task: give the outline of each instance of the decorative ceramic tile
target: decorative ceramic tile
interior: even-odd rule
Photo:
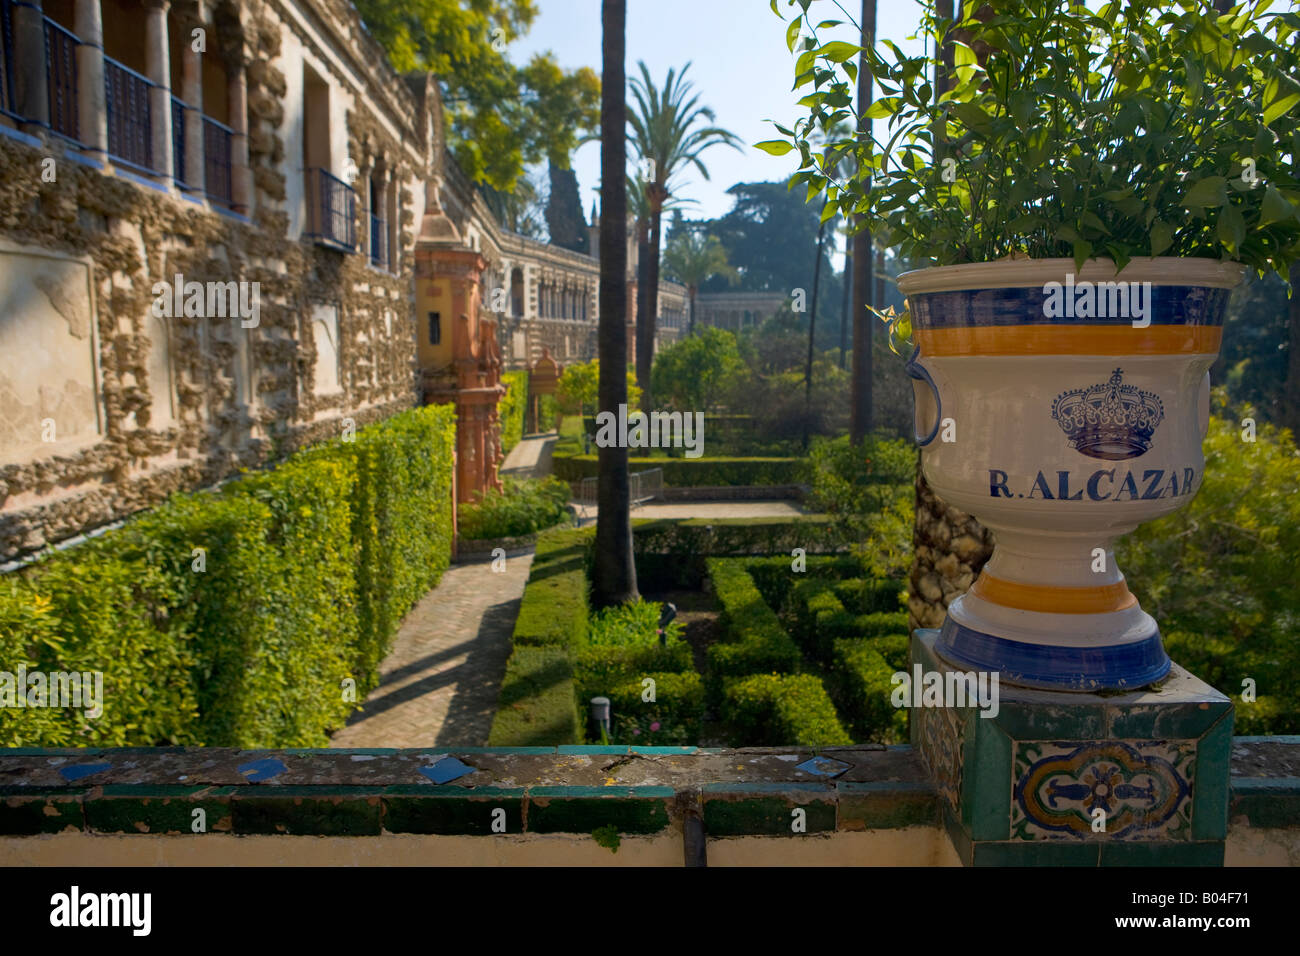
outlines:
[[[913,719],[919,721],[920,727],[919,739],[922,753],[931,771],[937,789],[953,810],[957,813],[962,783],[964,739],[962,716],[956,708],[919,708],[913,711]]]
[[[1028,840],[1054,839],[1177,840],[1190,839],[1191,793],[1196,754],[1196,741],[1023,741],[1015,743],[1012,802],[1012,838]],[[1093,831],[1094,810],[1105,811],[1105,831]]]
[[[851,768],[853,764],[825,756],[816,756],[796,765],[797,769],[813,775],[835,777]]]

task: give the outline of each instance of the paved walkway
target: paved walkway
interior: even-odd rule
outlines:
[[[330,746],[345,748],[403,748],[486,745],[510,648],[510,638],[532,559],[531,554],[507,558],[505,572],[492,572],[490,563],[455,565],[447,571],[438,587],[424,596],[403,621],[393,647],[381,666],[381,682],[346,726],[334,735]]]
[[[512,449],[505,459],[500,470],[501,476],[528,477],[540,478],[550,474],[552,470],[552,451],[557,439],[556,433],[554,431],[526,436]]]

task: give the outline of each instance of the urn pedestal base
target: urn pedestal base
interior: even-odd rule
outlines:
[[[1036,690],[998,682],[994,706],[922,706],[911,714],[911,743],[923,755],[938,790],[949,835],[964,865],[1222,865],[1226,835],[1233,714],[1232,701],[1176,664],[1156,688],[1098,694]],[[942,675],[944,686],[958,686],[946,676],[957,671],[934,652],[939,630],[919,628],[912,636],[910,660],[926,674]]]

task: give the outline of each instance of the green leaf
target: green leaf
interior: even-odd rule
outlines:
[[[1300,100],[1300,83],[1287,76],[1279,74],[1269,81],[1265,88],[1262,121],[1269,126],[1277,119],[1291,110]]]
[[[881,119],[898,112],[902,105],[900,97],[886,97],[879,100],[874,100],[865,113],[865,119]]]
[[[789,25],[786,32],[786,41],[789,52],[793,53],[794,45],[802,26],[802,17],[798,16]]]
[[[861,51],[863,47],[843,41],[833,41],[826,44],[820,49],[819,54],[832,62],[841,63],[857,56]]]
[[[1173,237],[1172,231],[1168,225],[1161,221],[1156,221],[1151,226],[1148,234],[1151,246],[1150,255],[1154,257],[1160,255],[1172,245]]]
[[[755,143],[754,147],[775,156],[780,156],[790,152],[795,148],[790,143],[782,140],[772,140]]]
[[[1234,252],[1239,250],[1245,238],[1246,228],[1243,216],[1237,207],[1229,205],[1224,207],[1219,216],[1217,226],[1217,233],[1220,240],[1231,247]]]
[[[1265,187],[1265,193],[1261,208],[1259,226],[1263,227],[1276,222],[1286,221],[1297,216],[1297,209],[1274,187],[1270,185]]]
[[[1190,208],[1223,206],[1228,202],[1226,177],[1218,176],[1211,176],[1200,180],[1193,184],[1183,195],[1181,205]]]

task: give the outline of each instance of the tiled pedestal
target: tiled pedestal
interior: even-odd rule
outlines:
[[[978,707],[919,707],[911,715],[911,743],[922,753],[939,790],[947,829],[965,865],[1222,865],[1226,832],[1233,717],[1231,700],[1176,665],[1160,685],[1128,693],[1084,694],[1037,691],[1000,684],[997,715],[984,718]],[[950,670],[933,652],[938,630],[923,629],[912,634],[912,661],[930,673]],[[1104,832],[1095,830],[1094,809],[1104,810]]]

